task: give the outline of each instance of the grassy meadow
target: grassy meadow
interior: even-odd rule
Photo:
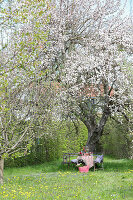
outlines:
[[[72,166],[68,167],[61,164],[61,160],[42,164],[43,165],[38,165],[19,168],[6,168],[4,172],[4,184],[0,186],[0,199],[10,200],[14,199],[19,200],[24,200],[28,199],[35,200],[59,200],[57,199],[70,200],[74,199],[81,200],[99,200],[97,199],[106,200],[113,200],[117,199],[119,200],[123,199],[132,200],[133,198],[133,160],[128,160],[124,159],[118,160],[112,158],[106,157],[104,159],[104,170],[96,170],[94,173],[93,169],[86,173],[79,173],[77,168]]]

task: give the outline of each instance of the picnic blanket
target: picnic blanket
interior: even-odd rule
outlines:
[[[90,168],[94,166],[93,159],[93,155],[89,156],[90,155],[81,155],[83,156],[78,156],[77,158],[78,162],[79,160],[83,160],[83,161],[87,167],[88,165],[89,167]]]

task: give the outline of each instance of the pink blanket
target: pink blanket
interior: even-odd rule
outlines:
[[[89,166],[89,168],[90,168],[94,166],[93,161],[93,155],[89,156],[90,155],[81,155],[83,156],[79,156],[77,157],[78,161],[80,159],[82,159],[87,166]]]

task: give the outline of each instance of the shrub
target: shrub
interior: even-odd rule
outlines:
[[[129,136],[128,126],[127,122],[125,122],[122,124],[118,123],[118,122],[110,118],[105,126],[103,136],[101,138],[100,142],[102,146],[105,153],[116,157],[119,158],[126,158],[130,157],[130,154],[131,140]]]
[[[68,152],[74,153],[80,151],[82,147],[86,144],[87,138],[87,133],[88,135],[87,129],[83,123],[79,121],[73,121],[75,122],[69,121],[65,121],[61,122],[53,122],[48,125],[47,124],[47,128],[45,128],[45,132],[41,138],[37,137],[35,139],[34,143],[31,148],[27,155],[16,158],[15,157],[9,158],[5,160],[5,166],[14,167],[19,167],[28,165],[32,165],[47,162],[45,161],[50,161],[58,159],[63,156],[63,153]]]

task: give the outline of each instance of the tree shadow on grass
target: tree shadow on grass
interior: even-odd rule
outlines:
[[[30,175],[30,173],[31,171],[37,173],[41,172],[44,173],[50,172],[67,171],[74,172],[78,171],[78,167],[76,167],[76,165],[71,163],[70,165],[66,164],[62,164],[62,160],[60,159],[58,160],[53,161],[49,162],[46,162],[42,164],[38,165],[35,165],[23,167],[17,168],[17,169],[18,174],[24,174],[28,171]],[[103,167],[104,165],[104,171],[107,172],[118,172],[116,171],[121,172],[131,170],[133,169],[133,160],[123,159],[118,160],[110,158],[106,158],[105,156]],[[10,175],[16,173],[16,168],[6,168],[6,174]],[[91,167],[90,171],[94,171],[93,167],[92,169]],[[98,170],[100,170],[99,167]]]
[[[126,171],[131,170],[133,169],[133,160],[127,159],[105,159],[103,165],[105,173],[106,172],[115,172],[113,171],[118,172],[116,171],[121,172],[122,172]],[[68,164],[64,164],[60,161],[62,160],[57,160],[59,161],[48,162],[50,163],[44,163],[44,165],[42,167],[42,172],[50,172],[67,171],[74,172],[78,171],[78,167],[76,167],[76,165],[72,163],[71,162],[68,166]],[[101,165],[98,165],[97,168],[97,170],[100,170]],[[90,170],[90,171],[94,171],[94,170],[93,166]]]
[[[133,160],[123,159],[119,159],[121,160],[117,160],[105,161],[104,164],[104,170],[107,171],[111,172],[112,171],[116,171],[123,172],[128,170],[132,170],[133,168]]]
[[[69,164],[63,164],[61,163],[59,167],[59,170],[64,171],[78,171],[78,167],[76,167],[76,165],[72,163],[68,165]]]
[[[64,171],[68,171],[73,172],[78,171],[78,169],[75,164],[72,163],[68,164],[63,164],[61,160],[57,160],[52,162],[47,163],[49,162],[43,164],[42,167],[42,172],[46,173],[47,172],[53,172]]]

